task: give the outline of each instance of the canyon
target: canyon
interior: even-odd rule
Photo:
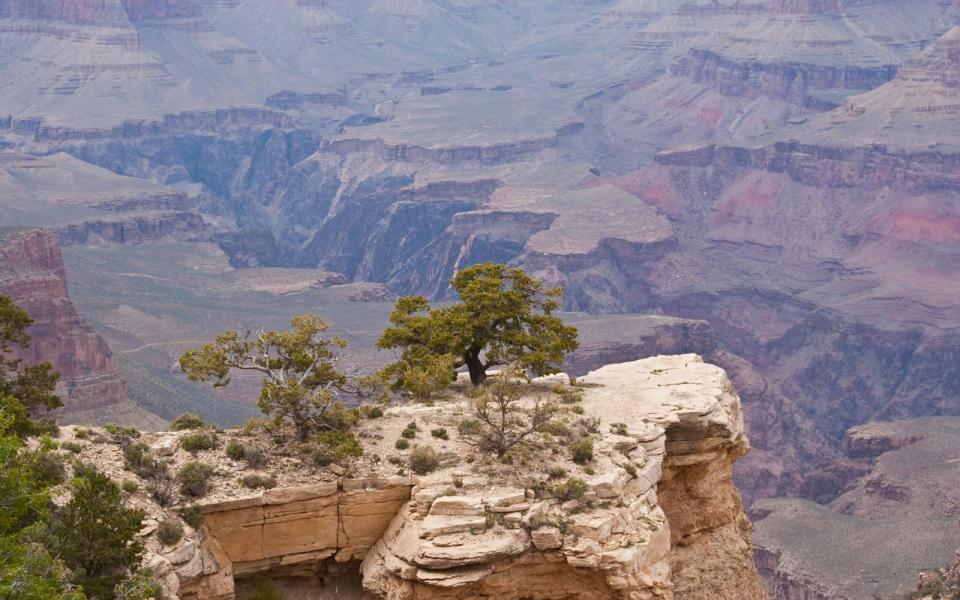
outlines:
[[[38,268],[59,300],[69,295],[78,309],[56,314],[32,301],[50,327],[34,329],[38,348],[53,349],[68,339],[87,354],[64,370],[68,414],[120,414],[128,393],[144,426],[189,410],[230,425],[256,413],[244,390],[229,398],[186,382],[173,367],[178,353],[228,327],[281,327],[295,312],[321,311],[350,342],[353,362],[368,370],[383,361],[372,346],[396,295],[419,293],[441,302],[450,298],[447,281],[457,268],[485,260],[509,262],[566,291],[566,316],[580,327],[583,346],[564,367],[577,376],[609,363],[691,351],[726,369],[740,393],[753,451],[735,464],[735,477],[747,503],[788,502],[764,517],[761,568],[776,598],[853,593],[813,552],[784,553],[783,541],[798,537],[777,515],[846,515],[881,524],[882,514],[849,499],[874,481],[871,460],[848,449],[850,431],[880,420],[914,432],[912,419],[957,417],[958,306],[960,41],[960,2],[943,0],[612,0],[527,2],[335,0],[48,0],[0,2],[0,223],[61,244],[66,267],[13,267],[4,284],[26,302],[42,288],[22,291]],[[876,554],[866,570],[881,573],[891,556]],[[917,542],[925,561],[945,550]],[[909,517],[939,518],[929,503]]]

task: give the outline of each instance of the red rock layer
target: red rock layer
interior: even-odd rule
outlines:
[[[105,342],[80,315],[68,295],[64,265],[56,234],[48,230],[32,230],[6,236],[0,243],[0,292],[8,295],[30,313],[35,322],[30,329],[32,343],[29,349],[18,354],[30,365],[46,361],[62,374],[58,392],[64,400],[65,410],[83,410],[111,405],[126,400],[126,385],[121,379],[113,354]]]

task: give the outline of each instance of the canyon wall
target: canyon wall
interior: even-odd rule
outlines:
[[[84,410],[112,405],[127,400],[126,389],[111,351],[106,343],[78,313],[67,292],[65,270],[56,234],[49,230],[3,230],[0,234],[0,292],[9,296],[28,312],[35,322],[29,330],[32,340],[30,348],[17,354],[29,364],[50,362],[61,377],[57,390],[64,402],[64,410]]]

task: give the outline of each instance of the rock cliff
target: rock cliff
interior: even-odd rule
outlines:
[[[265,467],[277,486],[258,494],[239,485],[249,467],[223,458],[219,449],[189,453],[179,447],[184,433],[143,433],[139,438],[176,468],[190,460],[216,464],[208,495],[198,501],[203,523],[172,547],[164,547],[152,534],[158,522],[171,517],[142,492],[130,500],[148,511],[151,524],[143,532],[148,549],[147,564],[162,578],[168,591],[184,599],[229,600],[259,578],[300,582],[300,592],[323,598],[337,589],[397,600],[501,596],[505,598],[714,599],[758,600],[767,598],[752,563],[751,531],[731,479],[733,462],[748,451],[739,399],[723,371],[693,355],[659,357],[601,368],[581,379],[582,414],[595,421],[595,448],[590,467],[582,469],[557,454],[517,454],[512,465],[486,459],[464,444],[452,424],[463,407],[459,394],[434,406],[402,405],[389,409],[383,417],[362,425],[358,434],[365,451],[363,458],[322,467],[286,447],[269,447]],[[409,475],[395,458],[394,439],[412,418],[422,432],[446,423],[445,435],[417,443],[435,447],[441,468],[427,475]],[[134,477],[123,469],[122,451],[104,434],[67,427],[64,438],[84,440],[79,457],[95,462],[114,477]],[[560,376],[532,382],[529,393],[543,393],[567,379]],[[245,445],[264,443],[236,430],[221,435]],[[547,477],[549,472],[584,471],[566,483]]]
[[[70,299],[66,285],[66,274],[56,234],[48,230],[2,230],[0,234],[0,290],[29,312],[35,323],[29,330],[33,342],[21,357],[28,363],[50,362],[61,375],[58,391],[64,401],[64,411],[84,410],[117,404],[127,400],[126,389],[111,351],[104,340],[83,319]]]

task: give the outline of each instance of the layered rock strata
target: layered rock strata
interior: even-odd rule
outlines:
[[[104,340],[79,314],[67,291],[65,269],[56,234],[49,230],[0,230],[0,290],[29,312],[35,322],[29,331],[33,341],[28,349],[17,354],[29,364],[50,362],[61,375],[58,390],[64,402],[66,411],[91,409],[117,404],[127,399],[126,386],[121,377],[112,352]]]

